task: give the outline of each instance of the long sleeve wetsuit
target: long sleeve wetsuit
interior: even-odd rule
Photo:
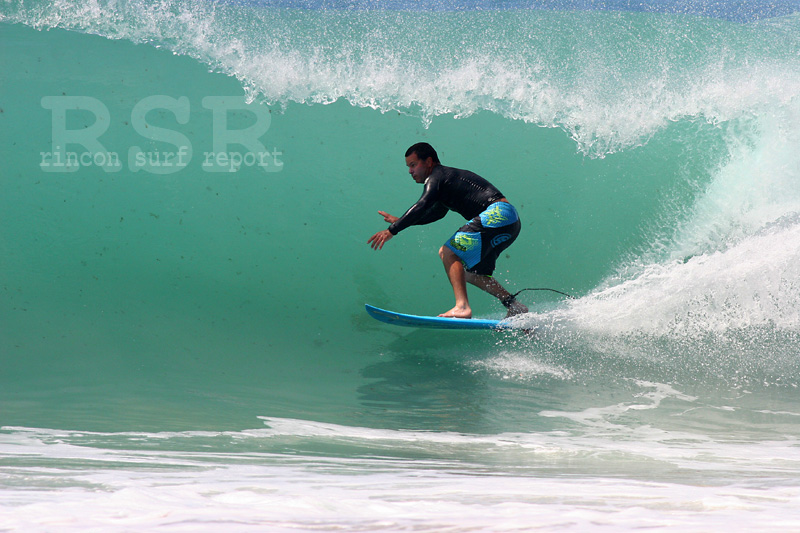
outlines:
[[[412,206],[395,222],[388,229],[394,235],[411,225],[419,225],[431,223],[444,217],[449,209],[457,212],[468,220],[477,216],[493,203],[505,197],[500,191],[485,179],[470,171],[437,165],[425,181],[423,194],[417,202]]]

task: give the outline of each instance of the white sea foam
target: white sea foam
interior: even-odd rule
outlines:
[[[570,437],[561,432],[534,434],[469,435],[362,428],[297,420],[267,418],[268,429],[213,434],[209,432],[109,434],[4,427],[0,436],[0,454],[3,459],[4,496],[0,511],[0,528],[25,531],[150,530],[193,531],[385,530],[409,529],[503,531],[542,527],[557,531],[623,529],[657,526],[665,531],[697,531],[720,528],[732,531],[759,529],[765,515],[782,517],[769,523],[772,531],[789,531],[800,527],[795,442],[726,443],[690,434],[660,432],[647,427],[628,428],[629,439],[619,438],[624,427],[613,423],[625,410],[656,407],[660,397],[693,402],[670,387],[653,385],[652,391],[629,403],[579,413],[547,412],[543,416],[588,420],[591,431]],[[316,440],[333,452],[346,444],[372,449],[375,455],[303,454],[302,447]],[[202,451],[212,438],[231,439],[243,447],[236,451]],[[270,443],[277,439],[298,449],[296,454],[271,454]],[[571,464],[582,472],[581,477],[542,475],[556,467],[567,473]],[[437,447],[441,456],[411,459],[408,453]],[[725,481],[733,471],[763,481],[747,483]],[[616,431],[597,427],[603,419]]]
[[[615,334],[636,333],[683,336],[759,327],[795,332],[800,331],[800,167],[800,130],[796,119],[800,110],[795,104],[778,108],[749,124],[747,131],[729,133],[730,157],[713,172],[711,181],[692,206],[682,208],[677,224],[667,223],[673,232],[662,239],[655,239],[652,248],[624,263],[617,274],[594,292],[569,306],[561,317],[588,330]]]

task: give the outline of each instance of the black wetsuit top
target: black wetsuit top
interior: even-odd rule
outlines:
[[[411,207],[395,222],[388,227],[389,231],[394,235],[410,226],[426,224],[436,221],[444,217],[450,209],[462,215],[465,219],[470,220],[477,216],[493,203],[505,197],[500,191],[485,179],[470,171],[437,165],[433,169],[431,173],[424,183],[424,191],[419,200]]]

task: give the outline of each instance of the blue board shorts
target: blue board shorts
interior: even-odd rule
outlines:
[[[456,254],[465,266],[467,271],[480,275],[491,275],[494,271],[497,258],[506,248],[512,244],[519,234],[521,225],[516,209],[509,202],[495,202],[488,207],[479,215],[460,228],[444,245]]]

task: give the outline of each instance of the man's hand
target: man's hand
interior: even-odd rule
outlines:
[[[397,217],[382,211],[378,211],[378,213],[382,216],[383,216],[385,221],[391,224],[397,221],[399,217]]]
[[[394,236],[392,234],[388,229],[380,231],[375,234],[367,241],[373,249],[378,250],[382,249],[383,245]]]
[[[380,250],[386,242],[392,238],[393,234],[387,230],[380,231],[375,234],[367,241],[373,249]],[[378,212],[384,219],[384,221],[391,224],[398,220],[399,217],[394,216],[386,212],[378,211]]]

